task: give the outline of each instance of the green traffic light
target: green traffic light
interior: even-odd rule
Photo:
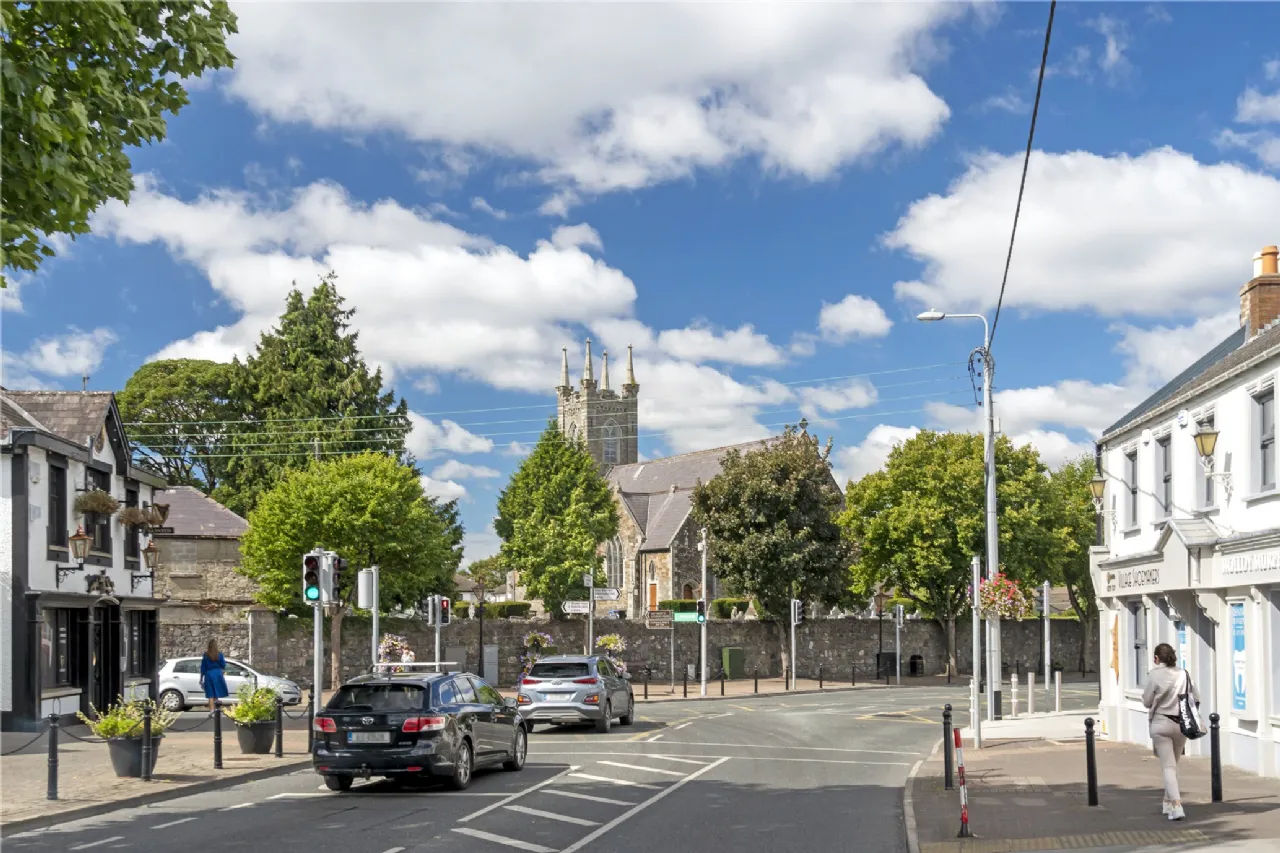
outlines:
[[[319,599],[320,595],[320,591],[318,587],[307,587],[305,590],[305,596],[308,601],[314,601]]]

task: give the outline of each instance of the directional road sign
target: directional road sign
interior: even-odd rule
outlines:
[[[646,627],[650,629],[670,629],[672,626],[672,620],[673,612],[669,610],[651,610],[646,613]]]
[[[593,601],[615,601],[619,600],[619,590],[616,588],[593,588]]]
[[[698,622],[698,614],[695,612],[675,612],[672,619],[676,622]]]
[[[562,603],[562,611],[566,614],[585,614],[590,613],[591,603],[586,601],[566,601]]]

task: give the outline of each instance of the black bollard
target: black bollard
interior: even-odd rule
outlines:
[[[50,714],[49,719],[48,764],[47,799],[54,802],[58,799],[58,719],[56,714]]]
[[[851,664],[851,687],[856,687],[856,664]]]
[[[283,698],[277,695],[275,701],[276,714],[275,719],[275,757],[279,758],[283,758],[283,743],[284,735],[283,720],[284,716],[283,705]]]
[[[644,699],[649,700],[649,684],[651,676],[651,668],[646,666],[644,685]]]
[[[820,663],[818,670],[818,674],[819,688],[820,690],[824,689],[824,668]]]
[[[754,680],[753,693],[758,694],[759,671],[759,667],[757,666],[754,673]]]
[[[222,739],[222,708],[220,700],[214,699],[214,769],[223,770]]]
[[[944,786],[946,790],[953,790],[953,747],[952,724],[952,708],[951,704],[945,704],[943,714],[943,736],[944,758]]]
[[[152,736],[152,710],[150,705],[143,705],[143,713],[141,747],[141,778],[144,782],[151,781],[153,747]]]
[[[315,688],[313,684],[308,690],[307,713],[308,747],[307,747],[309,754],[313,751],[315,731],[314,730],[314,694]]]
[[[1211,802],[1218,803],[1223,801],[1221,756],[1220,749],[1220,718],[1218,713],[1212,713],[1209,718],[1210,722],[1211,779]]]
[[[683,698],[687,698],[688,694],[688,673],[686,668],[682,676],[683,684]]]
[[[1095,743],[1094,721],[1091,717],[1085,720],[1086,759],[1088,798],[1088,806],[1095,807],[1099,805]]]
[[[726,676],[723,668],[720,675],[720,694],[722,697],[725,696],[725,690]]]

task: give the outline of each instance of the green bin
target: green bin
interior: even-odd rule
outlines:
[[[742,648],[727,648],[721,648],[722,666],[727,678],[732,679],[744,678],[745,673],[745,656]]]

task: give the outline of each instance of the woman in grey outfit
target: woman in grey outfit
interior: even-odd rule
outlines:
[[[1163,810],[1169,820],[1181,820],[1186,816],[1181,801],[1177,775],[1177,763],[1183,753],[1186,741],[1179,724],[1178,696],[1187,692],[1189,675],[1177,665],[1177,655],[1168,643],[1160,643],[1154,650],[1155,666],[1148,674],[1143,696],[1143,704],[1149,711],[1149,729],[1155,755],[1159,758],[1163,773],[1165,790]],[[1197,707],[1199,703],[1198,691],[1192,682],[1191,688]]]

